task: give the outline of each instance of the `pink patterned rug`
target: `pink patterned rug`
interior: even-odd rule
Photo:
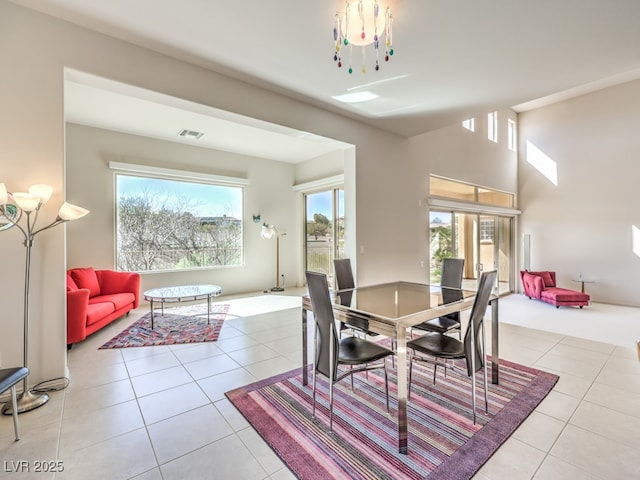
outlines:
[[[334,415],[333,432],[328,427],[328,384],[322,376],[318,377],[316,417],[312,417],[312,385],[302,386],[301,368],[225,393],[229,399],[299,479],[406,479],[453,480],[470,479],[548,394],[558,380],[558,376],[506,361],[500,360],[500,385],[489,385],[489,414],[484,412],[483,387],[479,387],[478,421],[474,426],[471,411],[470,379],[453,373],[443,376],[440,372],[435,386],[432,382],[432,369],[421,365],[415,366],[411,398],[408,404],[409,438],[409,452],[406,456],[397,451],[397,414],[395,369],[389,368],[391,415],[386,412],[383,375],[377,371],[369,372],[368,382],[362,373],[355,376],[355,392],[351,391],[349,379],[339,382],[334,389]]]
[[[154,330],[151,329],[151,316],[149,312],[133,323],[123,331],[100,347],[100,349],[166,345],[216,341],[218,337],[229,308],[229,304],[214,304],[211,308],[210,324],[207,323],[207,309],[206,305],[195,305],[172,308],[165,308],[163,316],[158,309],[154,317]]]

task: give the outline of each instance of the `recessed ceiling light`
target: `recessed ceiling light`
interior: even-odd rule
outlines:
[[[380,97],[372,92],[366,91],[357,92],[340,95],[331,97],[338,101],[345,103],[356,103],[368,101],[373,100]]]

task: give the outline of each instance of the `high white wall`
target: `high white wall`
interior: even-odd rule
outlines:
[[[429,173],[507,192],[517,193],[517,152],[508,149],[507,136],[507,125],[509,119],[517,121],[517,114],[509,109],[498,110],[498,142],[489,141],[487,134],[487,115],[475,119],[475,131],[471,132],[458,124],[423,134],[410,139],[411,150],[418,164],[422,163],[427,168]]]
[[[65,129],[63,105],[63,76],[66,67],[191,101],[339,140],[355,146],[355,156],[345,156],[345,180],[355,201],[351,205],[354,252],[357,256],[358,281],[363,284],[393,279],[424,280],[428,274],[419,264],[428,254],[425,200],[432,155],[421,153],[435,141],[442,147],[441,140],[422,138],[412,144],[406,139],[282,96],[20,7],[5,0],[0,0],[0,106],[0,146],[1,178],[13,192],[23,190],[33,183],[50,183],[55,188],[51,204],[57,205],[64,199],[93,209],[91,216],[69,225],[45,232],[37,241],[32,270],[32,318],[30,341],[31,383],[64,375],[66,369],[64,272],[67,266],[65,232],[80,233],[95,241],[101,251],[100,259],[92,259],[85,247],[71,246],[80,253],[73,263],[103,265],[110,239],[98,238],[88,229],[97,224],[103,232],[112,228],[113,213],[100,205],[99,200],[109,198],[110,186],[103,175],[83,177],[95,190],[87,203],[75,189],[65,192]],[[5,254],[3,265],[5,274],[0,279],[0,300],[4,306],[0,321],[4,334],[0,339],[0,351],[4,365],[21,364],[22,310],[23,249],[18,231],[0,232],[0,250]],[[291,210],[299,212],[298,206],[285,205],[288,195],[270,197],[261,190],[247,209],[258,205],[265,220],[289,222]],[[498,159],[464,179],[500,189],[504,171]],[[294,173],[282,167],[282,177],[310,180],[316,174],[303,169]],[[78,171],[66,171],[69,187],[78,180]],[[288,270],[296,260],[282,259]],[[46,216],[53,218],[56,208],[46,209]],[[246,253],[254,260],[260,251]],[[203,157],[197,154],[192,161],[200,162]]]
[[[640,121],[640,81],[635,81],[520,114],[520,161],[519,190],[522,209],[521,234],[531,234],[531,269],[556,270],[559,286],[579,289],[579,284],[572,281],[580,275],[597,283],[585,286],[593,301],[639,306],[638,281],[640,274],[640,252],[633,249],[633,228],[640,228],[640,210],[638,206],[638,180],[640,176],[640,137],[636,131]],[[540,150],[557,166],[557,187],[528,162],[535,158],[527,148],[528,142]]]

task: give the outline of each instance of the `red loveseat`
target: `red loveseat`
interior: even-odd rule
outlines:
[[[66,275],[67,295],[67,345],[70,349],[72,344],[82,341],[89,335],[102,328],[114,320],[128,313],[139,305],[140,277],[138,273],[128,272],[119,272],[111,270],[96,270],[90,268],[76,268],[68,270]]]
[[[556,287],[556,273],[552,271],[546,271],[532,272],[524,270],[520,273],[524,294],[530,298],[538,299],[555,306],[558,308],[561,306],[577,306],[581,307],[589,305],[590,297],[588,294],[573,290],[564,288]]]

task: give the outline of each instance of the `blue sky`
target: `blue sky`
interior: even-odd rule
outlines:
[[[449,224],[451,223],[451,213],[449,212],[430,212],[430,222],[433,223],[436,219],[442,222],[442,223]]]
[[[138,177],[123,175],[117,175],[117,190],[118,196],[137,196],[146,191],[159,199],[159,205],[163,200],[169,207],[180,203],[188,206],[188,210],[198,217],[211,216],[220,216],[225,215],[237,218],[242,218],[242,188],[221,186],[169,180]]]
[[[307,220],[313,220],[313,214],[320,213],[324,215],[331,220],[333,215],[332,212],[332,205],[333,191],[326,191],[307,195]],[[340,192],[339,209],[339,216],[344,216],[344,197],[342,189]]]

